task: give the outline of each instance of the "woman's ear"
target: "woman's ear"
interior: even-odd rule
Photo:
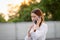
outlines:
[[[41,19],[40,18],[40,17],[39,15],[37,20]]]

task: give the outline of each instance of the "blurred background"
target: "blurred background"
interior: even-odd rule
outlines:
[[[48,31],[46,40],[60,40],[60,30],[59,32],[60,28],[60,0],[0,0],[0,40],[24,40],[25,35],[26,37],[28,27],[32,24],[31,17],[30,15],[32,10],[36,8],[38,8],[42,10],[43,12],[43,14],[45,18],[46,23],[47,23],[49,31],[48,29]]]

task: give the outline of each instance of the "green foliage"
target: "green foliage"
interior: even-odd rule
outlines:
[[[22,9],[18,11],[20,12],[18,12],[20,16],[18,17],[13,18],[15,19],[11,19],[7,22],[18,22],[31,21],[31,16],[30,15],[32,10],[36,8],[40,8],[46,15],[45,16],[45,20],[48,21],[52,21],[50,20],[55,21],[60,21],[60,0],[43,0],[39,3],[32,4],[32,2],[29,6],[25,5],[23,5],[19,8]],[[52,14],[52,18],[48,18],[49,14],[48,13]],[[0,18],[1,20],[0,20],[1,23],[2,21],[3,20],[5,19],[2,19],[1,18],[0,16]]]
[[[1,16],[3,14],[0,14],[0,22],[5,22],[4,18]]]
[[[44,5],[47,10],[47,12],[51,12],[53,17],[52,20],[56,21],[60,21],[60,0],[45,0],[46,2]]]

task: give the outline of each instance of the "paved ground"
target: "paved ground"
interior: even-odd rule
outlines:
[[[48,40],[60,40],[60,38],[56,38],[54,39],[45,39]]]
[[[48,40],[60,40],[60,38],[56,38],[54,39],[45,39]]]

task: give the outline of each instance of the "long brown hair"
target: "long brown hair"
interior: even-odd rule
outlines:
[[[41,21],[39,25],[39,28],[44,20],[43,12],[38,8],[35,9],[31,11],[33,12],[30,13],[35,13],[36,15],[41,17]]]

